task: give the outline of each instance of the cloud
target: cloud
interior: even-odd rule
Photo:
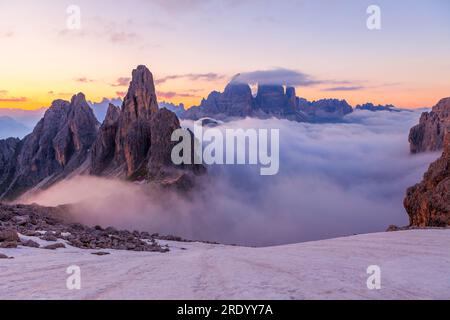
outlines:
[[[129,86],[131,79],[130,77],[121,77],[117,79],[115,83],[111,84],[111,86],[116,87],[124,87]]]
[[[178,12],[194,11],[204,6],[207,2],[203,0],[152,0],[151,3],[157,5],[167,12],[169,13]]]
[[[262,84],[277,85],[300,86],[311,86],[316,85],[324,83],[315,79],[311,76],[299,71],[282,68],[277,68],[270,70],[263,70],[241,73],[235,76],[231,81],[238,82],[247,83],[251,85]]]
[[[121,32],[112,31],[109,36],[111,42],[116,43],[121,43],[133,41],[138,38],[137,34],[133,32],[129,32],[119,31]]]
[[[0,90],[0,96],[3,96],[9,93],[9,91],[7,90]]]
[[[356,91],[363,90],[366,88],[363,86],[338,86],[336,87],[325,88],[321,90],[329,92],[328,91],[332,92],[343,91]]]
[[[222,0],[218,1],[194,0],[154,0],[148,1],[149,3],[154,4],[161,8],[169,14],[173,14],[181,12],[186,13],[193,12],[197,12],[201,10],[209,9],[217,15],[218,14],[222,13],[224,9],[230,8],[234,9],[238,6],[246,4],[253,5],[257,4],[265,6],[267,1],[261,0]]]
[[[328,124],[309,124],[270,119],[266,120],[244,119],[217,127],[222,130],[229,128],[280,128],[280,174],[270,177],[260,177],[259,167],[247,166],[211,166],[205,181],[200,181],[194,193],[184,196],[166,190],[162,191],[143,185],[90,177],[81,177],[61,183],[26,201],[46,205],[55,205],[69,202],[78,203],[73,213],[79,221],[87,224],[108,226],[177,235],[191,239],[260,246],[290,243],[372,232],[383,232],[390,224],[407,225],[408,218],[402,204],[406,188],[418,182],[429,165],[439,154],[409,155],[408,132],[410,127],[418,122],[420,112],[402,112],[398,113],[358,111],[346,117],[346,123]],[[191,127],[193,122],[182,122],[183,126]]]
[[[191,81],[216,81],[225,78],[225,77],[226,76],[215,73],[188,73],[190,74],[176,75],[171,75],[155,80],[155,84],[157,85],[162,84],[168,81],[173,80],[185,78]]]
[[[125,91],[116,91],[116,94],[117,96],[122,98],[126,96],[127,92]]]
[[[179,93],[171,91],[166,92],[162,91],[158,91],[156,95],[160,98],[167,99],[171,99],[177,97],[181,97],[185,98],[190,97],[197,97],[197,96],[192,94],[186,93]]]
[[[57,35],[63,37],[71,37],[84,38],[89,37],[97,39],[106,39],[110,42],[115,44],[128,43],[134,42],[135,40],[139,39],[139,35],[135,31],[130,31],[132,22],[127,22],[123,24],[103,19],[101,17],[97,17],[94,19],[86,19],[86,25],[83,29],[79,30],[70,30],[66,28],[65,29],[57,30]]]
[[[0,100],[0,102],[18,102],[16,103],[27,102],[28,100],[28,98],[24,97],[1,97]]]
[[[15,36],[15,32],[11,31],[8,31],[0,33],[0,38],[11,38]]]
[[[86,83],[94,82],[94,80],[90,79],[89,79],[86,77],[79,77],[81,78],[77,78],[73,79],[77,82]]]

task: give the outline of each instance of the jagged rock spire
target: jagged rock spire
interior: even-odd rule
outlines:
[[[123,103],[118,126],[118,133],[116,139],[115,159],[119,163],[126,162],[127,174],[131,175],[141,167],[150,147],[151,140],[150,117],[158,111],[158,106],[154,83],[153,76],[147,67],[140,65],[132,73],[132,80],[130,84],[128,92]]]

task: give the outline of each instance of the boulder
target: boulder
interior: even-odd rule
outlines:
[[[66,248],[66,246],[62,243],[57,243],[49,245],[43,247],[43,249],[51,250],[55,250],[61,248]]]
[[[18,235],[17,231],[10,229],[6,229],[4,230],[0,230],[0,242],[15,242],[20,241],[19,235]]]

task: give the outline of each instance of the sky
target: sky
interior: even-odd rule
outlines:
[[[377,104],[391,104],[406,108],[432,107],[439,100],[450,95],[450,2],[446,0],[283,0],[119,0],[114,2],[107,0],[20,0],[12,1],[0,0],[0,108],[36,109],[48,106],[55,99],[68,99],[77,92],[84,92],[90,101],[100,101],[103,97],[114,98],[123,95],[127,88],[132,69],[141,64],[147,65],[154,75],[159,100],[184,104],[188,106],[196,105],[213,90],[221,91],[236,74],[244,75],[254,87],[262,79],[274,78],[297,88],[297,95],[312,100],[327,98],[345,99],[353,105],[370,101]],[[381,30],[368,30],[366,22],[368,5],[378,5],[381,10]],[[73,4],[80,8],[80,29],[69,29],[66,22],[74,16],[66,11]]]

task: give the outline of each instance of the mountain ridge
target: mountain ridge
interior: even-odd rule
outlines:
[[[45,189],[57,182],[76,174],[84,174],[117,177],[130,180],[144,180],[187,190],[193,186],[196,175],[205,174],[205,168],[200,165],[173,166],[170,160],[172,146],[171,135],[174,130],[181,128],[178,118],[173,112],[158,107],[153,77],[147,67],[142,65],[133,71],[133,76],[128,92],[120,109],[110,104],[106,118],[101,126],[84,94],[80,93],[73,96],[71,101],[55,100],[31,133],[22,140],[14,139],[0,140],[0,162],[2,166],[0,173],[0,200],[13,200],[30,191],[37,189]]]

